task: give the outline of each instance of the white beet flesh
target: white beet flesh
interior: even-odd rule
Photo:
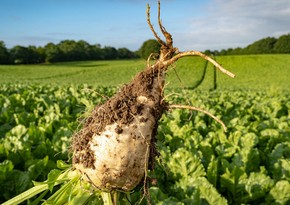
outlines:
[[[92,183],[97,188],[105,190],[116,190],[130,191],[138,185],[144,177],[147,170],[152,136],[158,120],[152,111],[156,109],[156,104],[160,104],[162,97],[163,82],[164,74],[159,73],[152,79],[150,94],[146,96],[142,95],[136,96],[134,98],[138,104],[142,105],[142,109],[141,114],[134,115],[133,121],[128,124],[122,124],[117,121],[111,124],[106,125],[103,131],[99,133],[94,133],[88,144],[90,150],[93,154],[94,159],[93,168],[78,162],[86,160],[82,150],[74,151],[74,157],[77,158],[77,163],[74,163],[74,167],[81,172],[84,177],[84,179]],[[97,112],[104,109],[105,104],[98,107],[96,111]],[[121,130],[120,132],[116,132],[117,128]]]

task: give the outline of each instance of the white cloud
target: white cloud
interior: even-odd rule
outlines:
[[[280,35],[290,32],[290,25],[289,21],[290,17],[290,4],[289,0],[281,0],[277,1],[269,0],[214,0],[206,6],[207,15],[193,19],[187,19],[190,25],[186,33],[176,35],[175,39],[175,43],[181,46],[178,46],[185,50],[193,49],[197,50],[214,49],[220,49],[234,47],[244,47],[257,40],[270,36],[278,37]]]

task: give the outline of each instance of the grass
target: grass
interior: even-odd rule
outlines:
[[[261,90],[266,89],[277,89],[290,90],[290,55],[250,55],[248,56],[227,56],[219,58],[218,57],[218,61],[227,68],[233,71],[237,76],[237,77],[234,81],[219,74],[219,83],[222,88],[226,85],[231,87],[234,84],[236,84],[235,89],[239,88],[244,89],[257,89]]]
[[[73,84],[76,85],[85,84],[97,86],[118,86],[131,80],[135,74],[146,66],[145,60],[116,60],[114,61],[98,61],[72,62],[51,64],[31,65],[0,65],[0,83],[17,83],[24,84],[29,83],[61,85]],[[290,90],[290,55],[241,55],[239,56],[226,56],[218,57],[217,61],[223,65],[227,69],[235,73],[237,77],[232,79],[217,71],[217,87],[221,89],[226,89],[235,90],[239,89],[258,90]],[[192,87],[201,79],[206,60],[196,57],[188,57],[178,61],[174,67],[168,72],[168,87]],[[208,64],[205,77],[203,83],[200,85],[200,89],[213,89],[214,70],[212,65]]]
[[[0,65],[0,73],[2,74],[0,77],[0,83],[19,83],[23,84],[28,83],[51,84],[63,85],[66,84],[87,84],[99,86],[99,85],[106,86],[116,86],[130,80],[134,75],[136,73],[144,66],[144,62],[137,60],[128,60],[124,61],[95,61],[75,62],[71,62],[51,64],[25,65]]]

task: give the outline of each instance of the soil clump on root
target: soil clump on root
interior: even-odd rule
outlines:
[[[149,148],[150,150],[148,166],[149,169],[153,167],[154,159],[156,155],[155,142],[155,136],[157,129],[157,124],[164,111],[167,109],[167,105],[163,99],[163,91],[164,83],[162,75],[164,75],[162,69],[154,69],[147,69],[137,74],[131,83],[123,86],[118,93],[101,105],[96,106],[92,112],[90,117],[87,118],[82,128],[73,138],[72,145],[72,149],[74,153],[73,158],[73,164],[83,164],[83,168],[96,169],[95,162],[97,158],[92,149],[91,144],[93,136],[99,135],[106,130],[106,127],[116,123],[114,131],[119,141],[122,141],[123,133],[124,132],[123,127],[129,126],[136,123],[133,121],[139,116],[139,123],[147,123],[147,121],[152,121],[148,124],[153,124],[152,131],[149,135],[144,137],[149,141]],[[131,142],[138,138],[134,132],[130,132]],[[150,112],[150,118],[146,113]],[[108,139],[113,136],[107,135]],[[122,153],[115,153],[118,155]],[[134,129],[138,129],[136,126]]]

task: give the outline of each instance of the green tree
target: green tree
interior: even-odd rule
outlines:
[[[41,57],[38,51],[38,50],[39,49],[34,46],[30,46],[26,47],[17,45],[10,50],[10,57],[13,63],[18,64],[25,64],[40,63],[41,61]]]
[[[148,58],[152,53],[155,54],[159,55],[159,53],[161,46],[158,42],[158,41],[154,39],[150,39],[144,42],[139,50],[139,55],[144,59],[148,59]]]
[[[245,52],[248,54],[263,54],[274,53],[274,46],[277,40],[276,38],[272,37],[268,37],[257,41],[250,45],[245,48]]]
[[[16,45],[18,46],[14,46],[10,51],[10,55],[13,63],[18,64],[24,64],[28,63],[28,60],[29,52],[27,48],[22,46]]]
[[[79,48],[76,41],[72,40],[66,40],[62,41],[57,45],[63,54],[62,59],[62,61],[73,61],[81,59],[82,57],[78,56],[80,55]]]
[[[234,48],[231,53],[231,55],[239,55],[243,54],[243,49],[239,47],[235,48]]]
[[[118,51],[118,57],[121,59],[129,59],[134,58],[136,57],[135,53],[134,53],[128,49],[126,48],[120,48],[116,51]]]
[[[58,62],[62,60],[62,55],[63,55],[61,51],[58,46],[52,43],[48,43],[44,48],[45,52],[45,62],[47,63]]]
[[[118,57],[118,50],[117,52],[116,48],[108,46],[105,46],[103,49],[104,59],[110,60],[115,59],[119,58]]]
[[[288,35],[283,35],[279,37],[279,38],[275,44],[274,47],[274,51],[277,53],[290,53],[290,34],[286,34]]]
[[[209,56],[213,55],[214,52],[208,49],[204,51],[204,55],[205,54]]]
[[[39,52],[38,48],[34,46],[28,46],[27,49],[27,56],[26,63],[41,63],[42,61],[42,57]]]
[[[219,53],[219,55],[223,56],[226,55],[227,55],[227,50],[226,49],[222,49]]]
[[[90,58],[90,54],[91,54],[90,50],[91,48],[90,44],[83,40],[80,40],[76,42],[75,53],[78,55],[75,60],[89,60]]]
[[[100,44],[96,44],[94,45],[90,45],[90,46],[89,52],[90,60],[100,60],[104,59],[104,53],[102,49]]]
[[[9,53],[3,41],[0,41],[0,64],[8,64],[9,62]]]
[[[45,53],[45,48],[43,47],[38,47],[37,46],[36,51],[38,54],[38,63],[44,63],[45,61],[46,54]]]

